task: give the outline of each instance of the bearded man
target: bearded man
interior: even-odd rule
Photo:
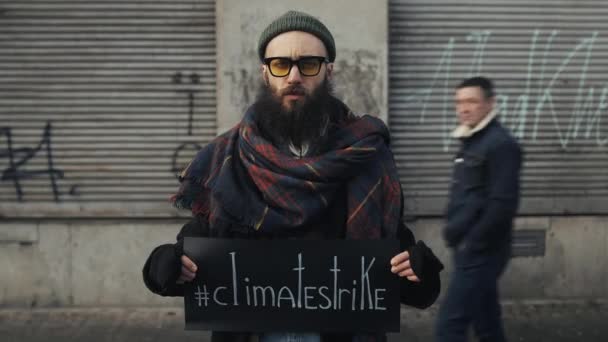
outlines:
[[[232,129],[218,137],[200,151],[180,177],[181,185],[173,199],[176,206],[192,210],[193,219],[182,228],[175,244],[162,245],[153,250],[144,267],[144,281],[152,292],[165,296],[183,296],[183,284],[196,278],[197,265],[183,253],[183,238],[189,236],[248,239],[353,239],[368,240],[386,238],[399,239],[402,252],[394,256],[387,267],[401,280],[401,303],[421,308],[427,307],[435,301],[440,290],[439,272],[444,266],[420,240],[417,244],[412,233],[402,221],[403,197],[392,153],[389,147],[389,131],[382,121],[372,116],[358,116],[332,94],[333,70],[336,52],[334,39],[327,27],[317,19],[305,13],[290,11],[273,21],[262,33],[258,45],[263,81],[256,101],[246,112],[241,122]],[[251,341],[270,342],[293,341],[311,342],[330,341],[386,341],[386,334],[326,333],[314,332],[306,333],[274,332],[256,333],[213,332],[212,341]]]

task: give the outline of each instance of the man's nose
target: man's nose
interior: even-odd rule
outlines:
[[[294,64],[292,67],[288,76],[288,82],[291,83],[301,83],[302,77],[297,65],[298,64]]]

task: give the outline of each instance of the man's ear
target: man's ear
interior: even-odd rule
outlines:
[[[489,100],[491,101],[491,107],[492,109],[496,109],[497,102],[496,100],[496,96],[492,96]]]
[[[332,80],[333,75],[333,71],[334,63],[327,63],[326,67],[327,71],[326,75],[328,80]]]
[[[261,69],[263,81],[264,81],[264,84],[268,86],[269,85],[268,74],[267,66],[266,65],[262,65]]]

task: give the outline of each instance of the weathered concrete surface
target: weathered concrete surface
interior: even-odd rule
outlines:
[[[516,220],[515,230],[542,230],[546,233],[544,255],[525,257],[516,257],[511,260],[500,282],[500,290],[503,299],[513,300],[556,299],[574,299],[585,300],[608,299],[608,220],[602,216],[578,216],[574,217],[521,217]],[[441,230],[445,222],[441,219],[420,219],[410,224],[417,239],[425,241],[445,264],[446,268],[442,275],[442,294],[445,293],[452,268],[450,253],[441,237]]]
[[[147,290],[142,282],[141,269],[146,259],[155,246],[165,243],[172,243],[185,219],[165,220],[138,220],[126,221],[104,220],[83,220],[43,222],[14,222],[0,223],[0,307],[44,307],[157,306],[162,307],[179,305],[179,299],[169,299],[158,297]],[[541,256],[513,258],[500,282],[502,298],[506,300],[597,300],[608,300],[608,220],[604,217],[575,217],[519,218],[516,229],[542,229],[546,231],[545,254]],[[445,293],[452,267],[450,254],[441,237],[442,219],[423,219],[413,223],[412,228],[417,238],[426,242],[446,265],[446,269],[442,274],[442,293]]]
[[[172,243],[183,222],[178,220],[144,220],[119,222],[106,220],[79,220],[70,222],[40,223],[16,223],[12,222],[0,224],[3,234],[0,243],[0,307],[123,306],[178,305],[180,301],[172,301],[155,295],[148,291],[143,284],[141,270],[146,259],[155,246],[165,243]]]
[[[38,309],[34,310],[10,309],[0,310],[0,334],[2,342],[70,342],[74,341],[105,342],[141,341],[154,342],[176,341],[185,342],[210,342],[208,332],[192,331],[183,331],[183,311],[179,308],[160,309],[156,308],[89,308],[87,309]],[[504,310],[505,325],[509,341],[552,342],[570,342],[574,341],[601,342],[608,341],[608,303],[604,302],[554,302],[505,303]],[[389,342],[413,342],[432,341],[434,320],[437,312],[437,306],[424,311],[415,310],[407,308],[402,310],[402,327],[400,333],[390,335]]]
[[[4,233],[0,243],[0,305],[9,306],[22,306],[26,307],[67,305],[70,303],[71,287],[70,252],[70,237],[68,225],[62,224],[41,224],[34,222],[32,223],[9,223],[0,225]]]

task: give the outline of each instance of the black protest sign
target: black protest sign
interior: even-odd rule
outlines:
[[[400,306],[399,301],[399,277],[390,272],[390,259],[398,253],[398,240],[283,240],[261,241],[194,238],[185,238],[184,253],[192,258],[199,268],[195,280],[187,285],[184,297],[185,305],[186,329],[195,329],[225,331],[362,332],[389,332],[399,331]]]

